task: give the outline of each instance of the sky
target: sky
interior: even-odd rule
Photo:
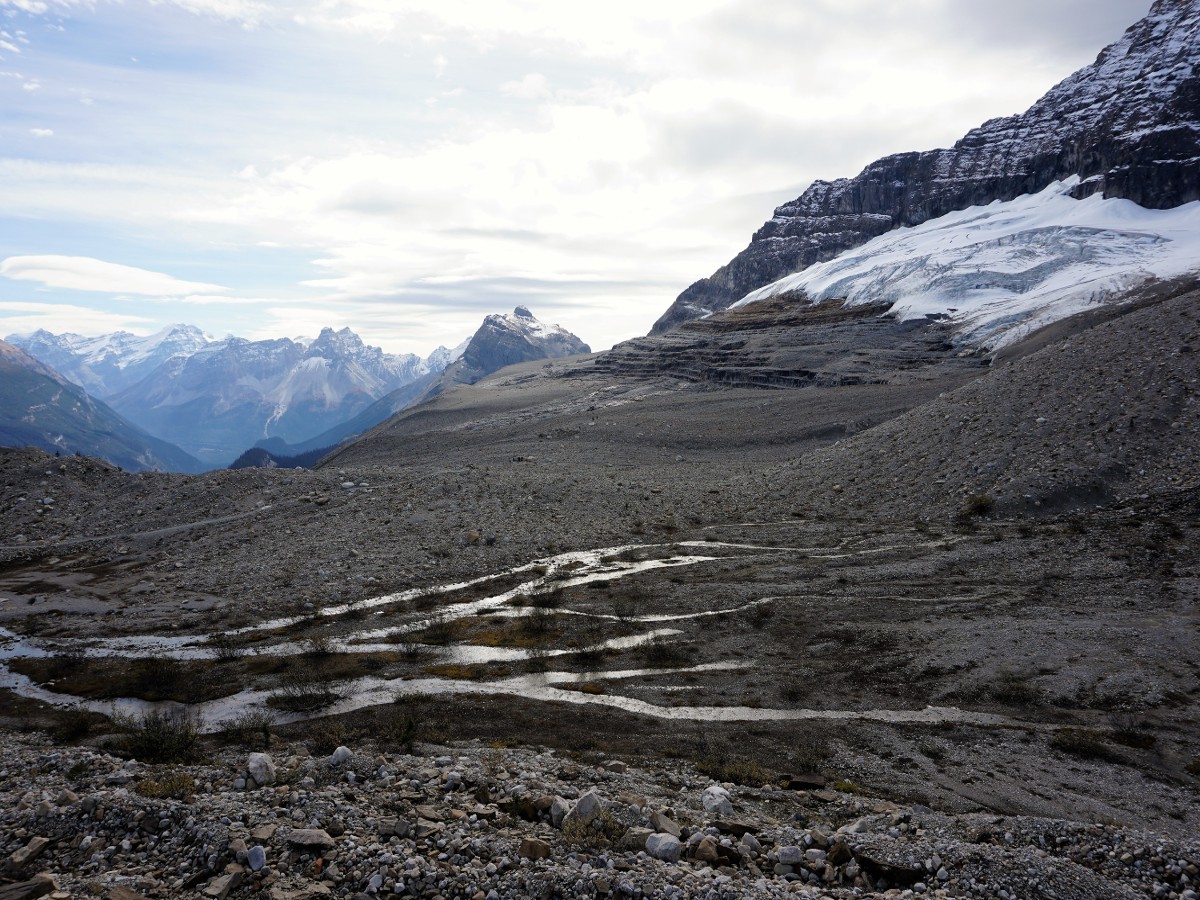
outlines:
[[[631,0],[595,4],[509,0],[0,0],[0,335],[44,329],[93,335],[122,329],[146,335],[178,321],[249,338],[313,336],[324,326],[349,327],[388,352],[426,353],[469,337],[484,315],[525,304],[543,321],[560,323],[599,350],[645,332],[682,289],[732,259],[777,206],[799,195],[812,180],[852,176],[880,155],[946,146],[986,119],[1021,112],[1058,81],[1088,62],[1150,8],[1147,0]]]

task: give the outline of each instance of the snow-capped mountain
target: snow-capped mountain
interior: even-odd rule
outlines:
[[[526,306],[517,306],[511,314],[489,314],[467,344],[460,358],[446,370],[445,382],[470,384],[506,366],[537,359],[556,358],[590,352],[590,347],[569,331],[555,324],[541,323]]]
[[[304,441],[288,442],[276,438],[260,441],[254,449],[265,453],[249,453],[237,461],[244,466],[275,466],[280,459],[298,457],[317,450],[336,447],[373,428],[398,413],[438,394],[455,384],[471,384],[508,365],[540,359],[556,358],[590,352],[590,347],[573,334],[557,325],[542,323],[525,306],[517,306],[513,313],[488,315],[472,337],[450,350],[439,348],[423,363],[429,371],[416,379],[385,394],[355,415]]]
[[[440,347],[426,361],[413,354],[394,355],[365,344],[351,329],[323,329],[315,339],[303,342],[286,338],[256,341],[235,337],[214,340],[191,326],[175,326],[145,339],[122,333],[92,338],[39,332],[16,341],[34,356],[63,371],[69,379],[87,387],[145,430],[175,442],[211,465],[225,464],[257,441],[275,436],[289,442],[303,441],[354,415],[391,391],[445,368],[453,352]]]
[[[12,344],[0,340],[0,445],[14,447],[34,446],[48,451],[101,457],[132,471],[147,469],[194,472],[203,468],[201,463],[175,446],[147,434],[44,363]]]
[[[140,381],[173,356],[189,356],[211,343],[213,339],[195,326],[175,324],[149,336],[140,336],[121,331],[96,337],[89,337],[68,333],[56,335],[42,329],[28,335],[10,335],[7,340],[48,365],[95,396],[109,397]]]
[[[1156,0],[1149,14],[1099,55],[1095,62],[1062,81],[1023,114],[990,120],[947,149],[897,154],[874,162],[855,178],[815,182],[799,198],[776,209],[774,216],[757,231],[748,247],[719,271],[687,288],[654,326],[654,334],[729,306],[750,292],[815,263],[826,261],[896,228],[915,226],[955,211],[1036,193],[1054,182],[1076,177],[1075,197],[1093,194],[1126,199],[1150,209],[1167,209],[1200,199],[1200,0]]]
[[[1076,177],[1052,185],[1038,193],[952,213],[911,228],[894,230],[826,262],[816,264],[749,294],[734,307],[781,294],[804,292],[813,303],[837,297],[850,304],[893,303],[890,313],[903,320],[932,316],[949,318],[960,341],[994,349],[1022,338],[1034,330],[1126,292],[1151,277],[1168,279],[1200,269],[1200,200],[1168,210],[1147,209],[1127,200],[1092,195],[1082,200],[1072,198],[1081,180]]]

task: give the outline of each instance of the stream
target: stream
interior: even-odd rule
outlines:
[[[1024,724],[1001,716],[940,706],[916,710],[852,710],[776,709],[740,706],[662,706],[626,696],[570,690],[570,685],[744,669],[747,664],[719,662],[680,667],[591,672],[547,672],[512,676],[484,682],[437,677],[397,678],[362,677],[330,686],[338,699],[317,709],[297,713],[269,708],[266,700],[278,690],[247,689],[225,697],[189,705],[128,698],[93,700],[54,691],[7,667],[8,660],[52,657],[70,653],[100,658],[206,660],[219,657],[213,640],[267,632],[370,611],[373,618],[412,602],[474,588],[499,579],[527,573],[532,577],[506,590],[464,603],[449,604],[437,613],[392,626],[363,627],[327,641],[333,653],[394,653],[399,645],[386,639],[420,631],[431,625],[486,613],[513,616],[529,615],[527,609],[510,607],[512,599],[595,582],[616,580],[655,569],[699,566],[731,557],[664,552],[670,550],[704,548],[756,555],[794,554],[800,557],[829,559],[901,549],[892,545],[818,556],[813,548],[771,547],[710,541],[691,541],[672,544],[628,545],[565,553],[470,580],[398,592],[324,608],[306,615],[281,617],[213,635],[147,635],[45,642],[0,628],[0,688],[58,707],[85,709],[107,715],[142,715],[155,711],[185,712],[195,717],[203,731],[215,731],[247,715],[267,710],[282,724],[388,704],[403,696],[513,695],[532,701],[602,705],[660,719],[701,722],[751,722],[821,720],[864,720],[892,723],[936,724],[950,722],[991,726]],[[436,663],[468,665],[525,661],[579,653],[579,649],[534,650],[459,644],[428,650],[427,658]],[[740,612],[779,598],[766,597],[726,609],[627,617],[555,608],[554,613],[655,625]],[[679,634],[676,629],[661,627],[595,644],[591,651],[624,650]],[[253,655],[292,656],[309,650],[303,640],[284,640],[246,648]],[[662,558],[623,561],[621,554],[663,552]]]

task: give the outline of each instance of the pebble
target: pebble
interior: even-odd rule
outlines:
[[[127,886],[146,896],[262,897],[266,900],[299,900],[314,896],[467,898],[593,897],[729,900],[742,897],[875,897],[870,874],[892,867],[912,886],[902,896],[1024,897],[1034,884],[1058,896],[1126,896],[1132,889],[1143,895],[1194,900],[1200,845],[1104,826],[1031,818],[941,814],[926,808],[907,809],[834,791],[832,801],[794,793],[772,795],[742,788],[738,830],[707,808],[729,797],[728,788],[704,782],[681,762],[670,772],[647,772],[627,763],[614,797],[604,797],[616,772],[593,769],[593,782],[552,753],[461,745],[454,754],[372,756],[365,747],[334,757],[309,757],[302,749],[288,751],[286,783],[273,790],[238,792],[234,783],[251,767],[245,756],[223,750],[213,764],[184,767],[198,785],[191,802],[143,797],[130,787],[110,784],[112,773],[142,771],[90,747],[46,750],[33,736],[0,734],[0,859],[21,861],[56,874],[57,887],[70,897]],[[374,761],[353,787],[340,780],[340,767],[355,754]],[[580,826],[565,832],[554,827],[557,815]],[[56,798],[49,815],[41,815],[47,797]],[[570,807],[564,795],[575,791],[579,799]],[[39,772],[36,788],[27,779],[30,771]]]

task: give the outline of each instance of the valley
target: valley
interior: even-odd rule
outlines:
[[[214,340],[193,325],[89,337],[38,330],[3,343],[0,469],[0,900],[428,897],[432,900],[597,897],[737,900],[744,897],[1196,900],[1200,873],[1200,152],[1199,0],[1157,0],[1142,20],[1021,114],[990,119],[948,148],[893,154],[781,204],[731,261],[683,291],[647,333],[596,353],[567,329],[539,321],[524,302],[557,296],[568,311],[606,287],[584,252],[569,273],[523,262],[506,275],[392,239],[328,249],[305,284],[381,323],[408,301],[489,311],[471,338],[423,358],[370,347],[348,328],[323,328],[316,339]],[[221,286],[84,257],[48,254],[4,259],[0,275],[52,284],[109,284],[253,307]],[[514,228],[483,195],[480,219],[421,237],[539,248],[527,260],[553,260],[561,235]],[[328,197],[331,222],[416,214],[434,201],[390,206],[390,186],[363,178],[353,201]],[[500,87],[531,102],[544,75]],[[621,254],[652,231],[632,216]]]
[[[606,355],[524,364],[400,415],[311,471],[245,470],[198,475],[127,474],[91,461],[5,450],[6,514],[0,593],[7,684],[52,723],[63,703],[106,714],[191,702],[203,730],[219,732],[246,715],[268,715],[285,738],[415,698],[435,709],[428,726],[449,738],[534,742],[567,753],[649,757],[668,746],[697,763],[712,755],[751,761],[765,773],[813,768],[896,799],[951,811],[1107,819],[1185,836],[1196,829],[1193,767],[1198,743],[1196,467],[1191,462],[1194,407],[1186,402],[1162,428],[1140,429],[1098,483],[1096,434],[1118,418],[1048,390],[1038,374],[1044,364],[1108,372],[1112,400],[1143,408],[1197,381],[1193,354],[1155,354],[1161,343],[1195,341],[1194,291],[1184,282],[1101,317],[1086,316],[985,367],[920,330],[890,328],[875,315],[830,319],[822,304],[777,330],[775,307],[745,307],[685,328],[669,339],[672,352],[642,355],[637,342]],[[1033,410],[1032,395],[1058,415],[1037,427],[1045,440],[998,467],[981,466],[962,419],[944,409]],[[779,390],[718,384],[697,375],[709,341],[727,341],[723,359],[752,372],[809,371],[813,387]],[[950,418],[958,459],[937,478],[918,474]],[[36,484],[53,506],[16,502],[19,485]],[[1138,339],[1155,361],[1153,380],[1138,366]],[[655,749],[630,739],[652,726]],[[878,345],[867,357],[838,348]],[[595,728],[595,716],[630,726]],[[1012,495],[1008,483],[1043,491]],[[812,329],[793,351],[785,341]]]

